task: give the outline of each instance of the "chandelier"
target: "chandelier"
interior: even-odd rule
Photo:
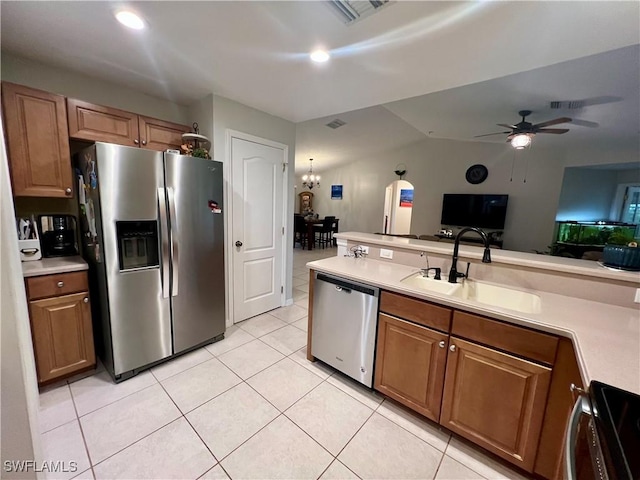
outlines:
[[[315,186],[320,187],[320,175],[313,175],[313,169],[312,164],[313,160],[311,157],[310,161],[310,165],[308,173],[302,176],[302,181],[303,179],[302,185],[309,189],[313,189]]]

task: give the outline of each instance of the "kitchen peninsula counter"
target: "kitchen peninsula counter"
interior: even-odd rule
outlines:
[[[555,273],[569,274],[595,278],[599,280],[605,279],[636,284],[640,287],[640,272],[623,271],[605,267],[594,261],[506,250],[491,249],[492,263],[521,268],[528,268]],[[438,255],[451,256],[453,249],[453,244],[384,235],[355,232],[346,232],[333,235],[337,239],[357,243],[370,244],[385,248],[421,251]],[[459,250],[459,259],[466,259],[481,260],[483,255],[483,247],[460,244]]]
[[[23,277],[25,278],[37,276],[64,273],[88,270],[88,264],[79,256],[71,256],[67,257],[44,258],[36,261],[22,262]]]
[[[307,268],[359,281],[391,291],[530,328],[570,338],[573,342],[585,386],[594,379],[635,393],[640,395],[640,314],[638,309],[624,307],[541,291],[513,288],[539,295],[541,302],[541,313],[524,313],[481,303],[410,287],[400,282],[405,278],[420,271],[420,268],[367,258],[357,258],[338,256],[307,263]]]

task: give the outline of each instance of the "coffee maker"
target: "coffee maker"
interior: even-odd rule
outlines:
[[[78,249],[76,237],[76,220],[74,216],[62,214],[55,214],[51,215],[39,215],[38,227],[40,231],[40,235],[42,251],[44,257],[54,257],[78,255]]]

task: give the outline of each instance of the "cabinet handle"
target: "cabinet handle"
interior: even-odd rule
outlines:
[[[89,301],[88,297],[85,297],[83,300],[84,303],[88,303]]]
[[[72,189],[70,188],[66,188],[65,191],[66,194],[69,195],[72,193]]]
[[[60,288],[64,287],[64,283],[63,281],[59,281],[57,284],[58,287]]]
[[[451,352],[455,352],[456,351],[456,347],[453,343],[449,348]]]
[[[142,140],[142,145],[146,145],[147,144],[146,140]]]
[[[138,145],[139,144],[139,140],[138,139],[134,139],[134,144]]]
[[[439,345],[440,348],[444,348],[445,346],[445,341],[440,341],[438,345]]]

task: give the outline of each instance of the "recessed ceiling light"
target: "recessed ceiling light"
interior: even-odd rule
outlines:
[[[131,29],[140,30],[144,28],[145,24],[141,17],[135,13],[127,10],[123,10],[116,13],[116,19],[122,24]]]
[[[328,61],[330,57],[329,53],[323,50],[317,50],[313,52],[310,55],[311,60],[318,63],[322,63]]]

